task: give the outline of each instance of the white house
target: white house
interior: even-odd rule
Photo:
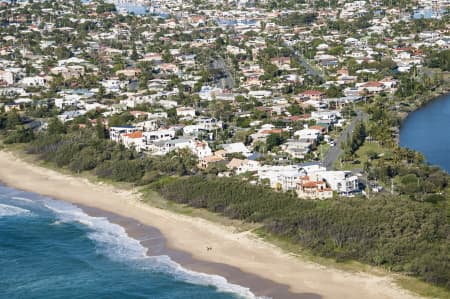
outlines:
[[[243,155],[247,157],[251,155],[251,152],[243,143],[239,142],[241,143],[237,143],[223,144],[222,146],[224,150],[225,150],[227,154],[233,154],[238,153]]]
[[[140,122],[136,124],[136,127],[140,130],[145,132],[157,130],[159,128],[160,124],[160,120],[156,118],[154,119],[152,119]]]
[[[191,135],[196,136],[201,129],[202,131],[202,126],[198,125],[188,125],[184,127],[183,128],[183,134],[186,135]]]
[[[222,127],[222,121],[220,121],[214,118],[204,117],[198,117],[195,122],[199,127],[199,128],[203,130],[210,131],[217,129],[221,129]]]
[[[25,86],[29,87],[36,86],[45,86],[46,82],[46,79],[43,77],[37,76],[34,76],[30,77],[26,77],[22,79],[21,83]]]
[[[324,180],[327,184],[329,186],[340,194],[343,195],[349,195],[355,192],[359,192],[359,181],[357,176],[352,174],[350,171],[326,171],[317,173],[317,177]]]
[[[142,131],[137,131],[133,132],[124,134],[121,135],[121,140],[124,145],[128,148],[132,148],[133,147],[136,151],[140,152],[144,150],[145,148],[145,144]]]
[[[337,119],[340,115],[339,112],[335,111],[312,111],[311,114],[311,119],[313,119],[317,121],[315,122],[321,123],[325,123],[329,124],[331,123],[335,123]]]
[[[0,71],[0,85],[10,85],[14,84],[14,76],[12,72],[11,71],[1,70]]]
[[[209,156],[212,156],[212,151],[207,142],[203,141],[196,141],[193,145],[191,149],[194,154],[200,159],[202,159]]]
[[[174,129],[162,129],[160,130],[151,131],[145,132],[143,133],[145,142],[148,144],[164,140],[170,140],[176,137],[176,133]]]
[[[123,134],[128,134],[134,132],[138,130],[136,127],[132,126],[123,126],[119,127],[112,127],[109,129],[109,133],[110,139],[116,142],[120,142],[122,133]]]
[[[312,129],[306,128],[308,129],[297,130],[299,131],[294,132],[294,136],[298,137],[298,140],[301,142],[312,144],[318,142],[321,134],[321,131],[317,129]]]
[[[287,142],[281,145],[282,150],[286,153],[287,153],[294,158],[296,158],[303,159],[306,154],[310,152],[311,144],[311,143],[298,140],[288,140]]]
[[[118,92],[120,89],[120,82],[119,80],[109,79],[111,80],[106,80],[99,83],[108,91],[106,92]]]
[[[77,110],[73,111],[66,111],[56,117],[62,122],[67,122],[72,120],[75,119],[75,118],[83,115],[87,113],[86,112],[85,110]]]
[[[208,86],[202,86],[200,92],[199,91],[199,96],[202,100],[206,100],[210,101],[214,99],[214,98],[217,94],[221,94],[223,91],[223,90],[219,88],[215,88]]]
[[[163,140],[153,143],[152,144],[147,146],[148,150],[154,155],[164,155],[174,150],[185,148],[190,149],[192,148],[193,141],[190,139],[174,139],[170,140]]]
[[[266,165],[258,168],[258,176],[261,181],[265,179],[269,180],[270,186],[275,189],[287,191],[288,190],[295,190],[297,186],[297,182],[300,177],[305,175],[305,172],[299,167],[294,165],[284,166],[272,166]]]
[[[241,159],[233,158],[227,165],[228,170],[229,169],[234,169],[238,175],[247,172],[251,172],[258,171],[258,170],[260,166],[260,162],[246,159]]]
[[[176,112],[177,116],[182,117],[192,117],[192,118],[196,116],[195,109],[191,107],[178,107],[176,110]]]

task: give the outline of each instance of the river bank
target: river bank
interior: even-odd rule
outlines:
[[[223,276],[233,283],[248,286],[257,295],[269,295],[276,298],[419,298],[419,297],[397,287],[391,277],[374,275],[363,273],[349,273],[308,262],[287,254],[275,246],[259,239],[249,232],[236,233],[231,227],[227,227],[201,219],[172,213],[168,211],[155,208],[141,202],[137,194],[105,184],[95,184],[85,179],[74,177],[28,163],[10,153],[0,152],[0,180],[13,187],[65,200],[89,208],[131,219],[146,226],[157,228],[165,238],[169,254],[173,250],[172,255],[176,260],[177,252],[183,252],[180,262],[186,268]],[[186,254],[192,256],[192,260],[186,258]],[[196,267],[194,260],[201,261]],[[129,228],[128,232],[131,236],[133,229]],[[206,250],[205,246],[211,247],[213,250]],[[203,263],[207,266],[197,266]]]

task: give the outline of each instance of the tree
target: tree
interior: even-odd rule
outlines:
[[[275,147],[280,145],[284,142],[284,138],[279,134],[270,134],[267,138],[266,142],[267,150],[270,151]]]
[[[136,46],[137,45],[133,44],[132,54],[131,54],[130,58],[135,61],[137,61],[139,58],[139,54],[137,52]]]
[[[112,12],[116,11],[116,8],[114,4],[110,3],[103,3],[98,5],[97,4],[96,12],[97,14],[101,14],[107,12]]]
[[[72,54],[70,50],[63,46],[62,46],[55,48],[55,54],[58,59],[58,60],[70,58]]]
[[[20,116],[16,110],[14,109],[8,113],[6,121],[6,129],[12,130],[16,129],[17,125],[19,125],[21,124],[21,120]]]
[[[105,96],[106,90],[104,86],[102,85],[100,85],[98,91],[96,98],[99,100],[100,100]]]
[[[48,124],[47,133],[47,134],[52,135],[62,134],[65,133],[66,129],[63,123],[61,122],[56,118],[52,118]]]
[[[103,125],[103,123],[102,118],[98,118],[96,121],[96,133],[98,138],[100,139],[104,139],[106,138],[105,129]]]

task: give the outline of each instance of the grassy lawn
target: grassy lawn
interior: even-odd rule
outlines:
[[[371,143],[365,142],[358,150],[356,153],[356,158],[352,161],[348,161],[342,162],[342,166],[340,161],[336,161],[335,166],[336,169],[343,169],[347,170],[358,169],[362,169],[364,165],[369,159],[369,154],[373,153],[377,153],[379,155],[385,155],[390,153],[388,149],[384,148],[375,142]]]
[[[330,145],[327,143],[324,142],[318,146],[316,152],[318,156],[318,157],[321,161],[323,158],[327,153],[330,148]]]

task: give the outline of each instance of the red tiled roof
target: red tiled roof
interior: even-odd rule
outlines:
[[[379,82],[367,82],[367,83],[362,86],[365,87],[379,87],[383,86],[383,84]]]
[[[269,130],[265,130],[260,133],[267,134],[278,134],[282,133],[282,129],[273,129]]]
[[[301,95],[323,95],[324,93],[320,91],[314,90],[307,90],[303,92],[302,91]]]
[[[130,133],[123,135],[128,137],[131,138],[142,138],[143,136],[143,132],[141,131],[138,131]]]
[[[306,188],[316,188],[317,186],[317,182],[311,181],[309,181],[302,184],[302,186]]]

